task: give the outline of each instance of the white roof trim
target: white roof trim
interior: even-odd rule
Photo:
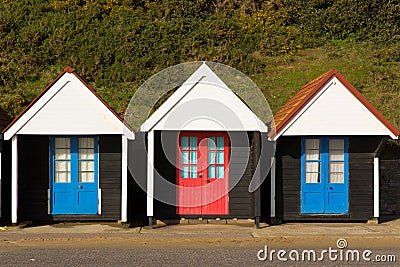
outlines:
[[[148,132],[153,130],[163,118],[177,106],[193,89],[199,85],[211,85],[227,91],[237,98],[231,90],[210,68],[204,63],[177,89],[175,93],[170,96],[145,122],[141,125],[140,130],[144,132]],[[243,103],[239,100],[243,105],[248,112],[251,113],[251,117],[258,123],[257,130],[261,132],[268,132],[268,127]]]
[[[281,130],[279,134],[275,136],[272,140],[275,141],[281,136],[283,135],[284,136],[286,131],[308,110],[310,106],[312,106],[324,92],[337,83],[341,86],[347,90],[347,88],[335,77],[333,77],[316,96],[304,106],[296,116]],[[389,136],[393,139],[397,139],[398,137],[393,134],[390,130],[388,130],[386,126],[369,110],[355,97],[352,95],[361,105],[365,112],[367,112],[371,115],[378,125],[379,125],[385,129],[388,136]],[[314,133],[310,133],[311,136]]]
[[[89,90],[86,85],[82,84],[82,82],[78,79],[74,73],[68,73],[66,72],[28,109],[22,116],[18,118],[4,134],[4,140],[10,140],[13,136],[18,134],[24,127],[41,110],[69,83],[74,79],[78,80],[83,86]],[[118,118],[108,108],[104,107],[106,111],[115,122],[121,128],[120,134],[125,135],[129,139],[134,139],[134,133]],[[100,101],[94,94],[93,96],[96,101]],[[97,134],[108,134],[106,133],[100,132]],[[47,133],[43,132],[44,136]],[[80,134],[78,131],[76,134]],[[115,134],[115,132],[112,133]]]

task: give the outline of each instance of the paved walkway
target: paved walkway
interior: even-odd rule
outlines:
[[[339,238],[343,238],[360,243],[367,243],[378,246],[387,245],[393,247],[400,247],[400,219],[397,219],[378,224],[356,223],[289,223],[272,226],[262,224],[260,229],[256,229],[252,223],[222,224],[185,224],[161,226],[150,229],[147,227],[141,227],[129,228],[128,225],[123,225],[116,223],[61,223],[50,225],[22,227],[14,226],[12,227],[0,228],[0,241],[47,239],[74,238],[85,239],[100,238],[105,239],[109,238],[126,239],[166,239],[170,238],[179,239],[222,239],[246,240],[253,239],[270,240],[276,242],[280,241],[284,243],[316,241],[320,240],[332,242]]]

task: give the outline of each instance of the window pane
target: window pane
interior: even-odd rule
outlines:
[[[208,149],[210,150],[214,150],[216,149],[215,138],[216,137],[209,137],[208,140]]]
[[[329,160],[339,160],[344,161],[344,140],[342,139],[332,139],[330,140],[329,141]]]
[[[224,152],[217,152],[216,163],[219,164],[224,164]]]
[[[79,148],[92,148],[93,150],[94,146],[94,138],[79,138]]]
[[[190,154],[190,163],[193,164],[197,164],[197,151],[191,151]]]
[[[182,166],[181,173],[181,178],[187,178],[189,177],[188,172],[188,166]]]
[[[188,150],[188,138],[187,136],[183,136],[182,138],[181,136],[181,149],[184,150]]]
[[[70,158],[70,148],[64,149],[66,148],[56,148],[55,151],[55,159],[58,160],[69,160]]]
[[[190,178],[197,178],[197,166],[191,166],[190,169]]]
[[[70,172],[56,172],[55,175],[55,183],[70,183]]]
[[[56,161],[55,164],[55,171],[58,172],[64,172],[68,171],[69,173],[70,169],[70,162],[68,161]]]
[[[216,178],[224,178],[224,168],[223,166],[220,166],[216,167]]]
[[[70,138],[55,138],[55,148],[68,148],[69,150],[70,146]]]
[[[224,137],[217,137],[217,149],[219,150],[223,150],[224,148]]]
[[[70,183],[71,179],[70,176],[70,162],[68,161],[56,161],[55,164],[55,182],[58,183]]]
[[[86,149],[79,149],[79,159],[94,159],[94,149],[88,149],[84,148]]]
[[[215,178],[215,167],[213,166],[209,166],[208,169],[208,178]]]
[[[192,136],[191,138],[190,136],[190,149],[193,150],[197,150],[197,137]]]
[[[306,155],[306,160],[319,160],[320,154],[320,148],[319,150],[320,144],[320,139],[306,139],[306,151],[305,149]]]
[[[319,150],[320,144],[320,139],[307,139],[305,140],[306,144],[306,149],[315,149]]]
[[[341,150],[344,151],[344,140],[342,139],[330,139],[329,142],[329,150],[333,149],[337,150]]]
[[[182,152],[182,164],[188,164],[188,160],[190,159],[188,159],[189,153],[187,152]]]
[[[208,164],[215,164],[215,152],[209,152],[208,155]]]
[[[319,169],[319,162],[306,162],[306,183],[318,183],[320,182]]]
[[[89,171],[93,172],[94,170],[94,162],[92,161],[80,161],[79,164],[79,171],[81,172],[85,172]]]
[[[344,183],[344,163],[342,162],[330,162],[329,165],[329,183]]]
[[[82,183],[94,182],[94,172],[83,172],[79,174],[79,182]]]

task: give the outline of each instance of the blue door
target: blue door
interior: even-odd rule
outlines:
[[[301,212],[304,214],[344,214],[348,213],[348,143],[347,138],[331,137],[314,137],[312,138],[302,138],[302,145],[301,170]]]
[[[97,214],[98,210],[98,152],[97,137],[77,137],[51,137],[50,147],[51,155],[51,214]]]

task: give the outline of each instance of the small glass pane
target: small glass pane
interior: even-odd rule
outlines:
[[[319,169],[319,162],[306,162],[306,183],[318,183],[320,182]]]
[[[219,164],[224,164],[224,152],[217,152],[216,163]]]
[[[182,164],[188,164],[189,158],[188,160],[189,153],[187,152],[182,152]]]
[[[55,175],[55,183],[70,183],[70,172],[56,172]]]
[[[197,150],[197,137],[192,136],[191,138],[190,136],[190,149],[193,150]]]
[[[224,137],[217,137],[217,149],[220,150],[224,150]]]
[[[330,140],[329,141],[329,160],[333,160],[344,161],[344,140],[342,139],[332,139]]]
[[[330,162],[329,165],[329,183],[344,183],[344,163],[342,162]]]
[[[181,149],[184,150],[188,150],[188,138],[187,136],[183,136],[182,138],[181,136]]]
[[[55,138],[55,148],[68,148],[69,150],[70,146],[70,138]]]
[[[94,146],[94,138],[79,138],[79,148],[92,148],[93,150]]]
[[[79,178],[79,182],[81,183],[85,183],[94,182],[94,172],[82,172],[81,174],[80,172]]]
[[[320,145],[320,139],[306,139],[306,149],[320,150],[319,149]]]
[[[197,166],[190,166],[190,178],[197,178]]]
[[[208,169],[208,178],[215,178],[215,167],[213,166],[209,166]]]
[[[210,150],[214,150],[216,149],[215,138],[216,137],[209,137],[208,140],[208,149]]]
[[[208,164],[215,164],[215,152],[209,152],[208,155]]]
[[[216,167],[216,178],[224,178],[224,168],[223,166],[220,166]]]
[[[68,148],[69,149],[60,148],[56,148],[55,151],[55,159],[58,160],[69,160],[70,158],[70,149]]]
[[[189,177],[188,172],[188,166],[182,166],[181,173],[181,178],[187,178]]]
[[[55,164],[55,171],[58,172],[63,172],[70,171],[70,162],[68,161],[56,161]]]
[[[70,162],[68,161],[56,161],[55,164],[55,183],[70,183],[71,180],[70,175]]]
[[[342,139],[330,139],[329,142],[329,149],[340,150],[344,151],[344,140]]]
[[[197,151],[191,151],[190,154],[190,163],[193,164],[197,164]]]
[[[80,162],[79,163],[79,171],[81,172],[85,172],[89,171],[94,172],[94,162],[92,161],[82,161]]]

